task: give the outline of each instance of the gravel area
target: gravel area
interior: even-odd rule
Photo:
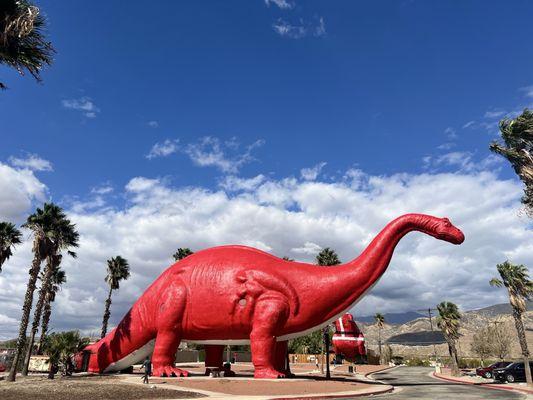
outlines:
[[[57,377],[52,381],[43,376],[30,376],[25,378],[17,377],[17,382],[0,381],[0,400],[25,400],[29,399],[50,400],[106,400],[110,399],[123,400],[152,399],[183,399],[205,397],[195,393],[184,391],[168,389],[154,388],[120,382],[119,377],[105,376],[81,376],[65,378]]]

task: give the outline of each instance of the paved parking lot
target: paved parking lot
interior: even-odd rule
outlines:
[[[527,395],[520,394],[509,391],[489,389],[480,386],[457,384],[451,382],[447,382],[430,377],[429,373],[433,371],[433,368],[418,367],[400,367],[393,369],[371,375],[373,378],[394,386],[400,389],[397,392],[385,395],[374,396],[373,398],[396,400],[419,399],[443,400],[458,399],[464,400],[519,399],[528,399]]]

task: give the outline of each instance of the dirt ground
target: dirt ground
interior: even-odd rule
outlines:
[[[106,400],[110,399],[123,400],[158,399],[183,399],[205,397],[195,393],[184,391],[156,388],[152,388],[148,385],[143,386],[119,382],[117,377],[89,376],[84,376],[64,378],[57,377],[53,380],[49,380],[44,376],[30,376],[26,378],[17,377],[17,381],[13,383],[4,380],[0,381],[0,400],[25,400],[29,399],[50,400]]]
[[[307,395],[319,393],[331,393],[349,391],[356,391],[372,387],[371,385],[342,379],[328,381],[307,379],[270,381],[260,380],[236,380],[229,378],[217,380],[207,378],[195,380],[183,378],[176,378],[172,380],[168,379],[164,380],[154,379],[154,382],[165,382],[166,384],[179,386],[181,388],[200,389],[232,395],[240,395],[244,396],[251,395]]]
[[[316,372],[314,364],[291,364],[291,371],[296,374],[295,379],[265,380],[244,379],[253,377],[253,366],[248,363],[239,363],[231,367],[237,374],[237,378],[202,378],[204,368],[202,364],[179,365],[193,374],[193,378],[152,378],[151,382],[187,388],[204,390],[232,395],[246,396],[251,395],[309,395],[319,393],[331,393],[353,391],[360,391],[372,388],[376,386],[357,380],[353,374],[349,374],[347,364],[332,368],[332,380],[325,380],[322,375]],[[387,368],[386,366],[364,365],[359,365],[355,368],[360,376]]]

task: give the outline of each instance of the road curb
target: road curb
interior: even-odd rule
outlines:
[[[527,394],[533,394],[533,390],[510,387],[496,384],[482,383],[478,383],[465,381],[458,379],[444,376],[433,371],[432,375],[434,378],[442,380],[461,384],[479,386],[490,389],[497,390],[501,390],[512,391]]]

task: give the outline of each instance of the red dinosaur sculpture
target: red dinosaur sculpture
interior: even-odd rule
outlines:
[[[89,353],[88,370],[97,373],[120,370],[140,361],[152,352],[153,372],[155,376],[187,376],[188,372],[174,366],[176,351],[181,340],[218,346],[208,349],[211,360],[217,363],[222,360],[222,344],[241,344],[250,343],[256,378],[268,378],[285,377],[289,372],[284,365],[288,339],[304,335],[336,320],[355,304],[365,292],[373,286],[385,271],[399,240],[409,232],[415,230],[455,244],[462,243],[465,235],[447,219],[419,214],[406,214],[389,223],[370,244],[359,257],[345,264],[328,268],[297,262],[286,261],[257,249],[241,246],[221,246],[200,251],[176,263],[163,272],[135,303],[115,329],[98,342],[86,348]]]
[[[334,322],[335,330],[332,340],[335,353],[343,355],[345,359],[351,362],[355,362],[359,359],[366,357],[365,339],[363,334],[360,330],[355,322],[352,314],[346,313]]]

